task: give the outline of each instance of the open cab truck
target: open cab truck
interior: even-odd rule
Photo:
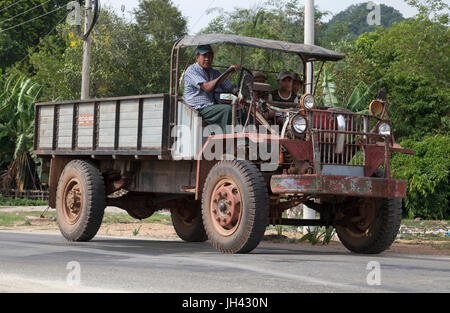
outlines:
[[[267,53],[287,54],[296,58],[305,78],[314,73],[307,71],[309,62],[341,61],[344,55],[316,46],[229,35],[212,34],[185,37],[174,45],[171,56],[170,93],[128,97],[35,104],[35,154],[43,159],[47,172],[51,207],[56,208],[59,227],[63,236],[70,241],[89,241],[95,237],[101,225],[106,205],[124,209],[135,219],[146,219],[160,209],[170,209],[175,230],[181,239],[188,242],[202,242],[209,240],[215,248],[224,253],[249,253],[258,246],[268,225],[320,226],[335,227],[340,240],[350,250],[356,253],[372,254],[381,253],[391,246],[399,230],[402,213],[401,199],[406,197],[407,182],[393,179],[390,170],[391,153],[415,153],[396,144],[388,116],[386,95],[382,90],[370,106],[371,115],[356,114],[342,108],[318,107],[313,94],[306,93],[306,83],[300,104],[268,102],[269,84],[253,82],[252,72],[245,68],[239,75],[237,98],[224,102],[233,106],[233,127],[230,133],[204,135],[202,121],[197,111],[185,103],[180,91],[183,80],[183,66],[196,62],[192,56],[187,59],[183,49],[209,44],[232,45],[232,49],[240,49],[243,64],[242,48],[263,49]],[[303,204],[319,213],[320,219],[284,219],[282,213]],[[276,151],[276,156],[269,160],[249,151],[254,145]],[[265,112],[278,112],[284,121],[281,129],[273,127],[275,122],[265,118]],[[247,128],[238,128],[238,108],[246,107],[247,120],[240,123]],[[215,158],[201,157],[207,151],[220,155]],[[220,153],[223,143],[234,148]],[[274,74],[274,69],[251,69]]]

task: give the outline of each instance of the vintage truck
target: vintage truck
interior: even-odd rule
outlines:
[[[414,153],[396,144],[387,112],[386,94],[382,91],[370,105],[370,114],[357,114],[341,108],[318,107],[314,94],[307,93],[306,77],[314,75],[307,64],[342,60],[344,55],[316,46],[221,34],[186,36],[174,45],[171,56],[170,93],[116,98],[67,101],[35,104],[35,154],[42,158],[50,193],[50,207],[56,208],[59,227],[63,236],[70,241],[89,241],[95,237],[101,225],[106,205],[125,209],[135,219],[146,219],[160,209],[170,209],[174,228],[181,239],[188,242],[203,242],[209,239],[214,247],[224,253],[248,253],[257,247],[269,225],[320,226],[335,227],[340,240],[350,250],[357,253],[374,254],[384,251],[391,246],[399,230],[402,212],[401,199],[406,197],[407,182],[393,179],[390,169],[391,153]],[[197,111],[184,102],[182,91],[184,65],[195,63],[194,54],[182,53],[187,49],[206,44],[223,45],[240,51],[241,64],[246,65],[242,48],[261,49],[268,54],[281,53],[294,57],[305,79],[303,87],[304,94],[299,104],[270,102],[266,95],[271,85],[253,82],[252,70],[262,71],[270,75],[276,73],[271,63],[270,69],[244,69],[239,76],[237,95],[233,100],[220,100],[233,106],[233,129],[229,134],[203,133],[204,125]],[[283,213],[302,204],[320,213],[320,218],[311,220],[283,218]],[[267,111],[277,112],[285,119],[281,129],[276,129],[273,122],[265,118]],[[252,147],[265,146],[276,153],[275,158],[262,158],[261,154],[249,152]],[[245,126],[259,126],[238,129],[237,109],[245,106],[248,117]],[[217,158],[202,158],[206,151],[213,152]]]

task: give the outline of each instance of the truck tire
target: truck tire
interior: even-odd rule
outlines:
[[[79,242],[91,241],[96,235],[101,225],[103,219],[105,207],[105,187],[103,178],[98,169],[90,163],[80,160],[75,160],[67,164],[61,175],[58,183],[56,203],[57,217],[59,228],[62,234],[68,241]]]
[[[336,231],[340,240],[346,248],[355,253],[364,254],[379,254],[389,249],[395,240],[401,226],[402,210],[402,203],[401,199],[359,199],[354,203],[352,208],[347,212],[351,212],[347,218],[348,222],[346,226],[336,226]]]
[[[210,172],[206,180],[202,198],[202,216],[207,235],[213,246],[218,250],[224,253],[248,253],[255,249],[263,238],[268,223],[269,207],[269,199],[266,184],[262,175],[255,165],[247,161],[233,160],[235,161],[223,161],[215,165]]]
[[[171,209],[171,213],[172,223],[177,234],[183,241],[190,242],[205,242],[207,238],[206,232],[203,223],[201,211],[201,206],[197,206],[191,210],[179,208]]]

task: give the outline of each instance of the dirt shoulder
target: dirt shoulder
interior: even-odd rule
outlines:
[[[98,235],[103,236],[143,239],[172,240],[180,240],[172,226],[169,212],[159,212],[147,220],[141,221],[137,221],[130,217],[125,213],[115,208],[108,208],[105,214],[105,218]],[[40,233],[59,234],[59,229],[56,220],[56,215],[54,211],[47,211],[42,218],[41,215],[46,207],[23,208],[10,208],[0,207],[0,230],[31,233]],[[426,237],[422,238],[420,237],[414,238],[409,235],[408,240],[399,239],[395,242],[389,252],[392,253],[416,255],[450,255],[450,238],[442,237],[435,237],[440,240],[432,240]],[[313,246],[308,242],[297,242],[302,238],[302,234],[297,231],[293,228],[284,228],[281,238],[278,234],[277,230],[269,228],[266,232],[264,242],[268,244],[293,244],[302,246],[319,251],[324,250],[347,251],[345,247],[336,238],[327,246],[320,244]],[[404,227],[409,227],[411,223],[406,221]],[[429,229],[430,221],[426,225]],[[441,226],[443,223],[434,223]],[[400,233],[399,238],[403,238]]]

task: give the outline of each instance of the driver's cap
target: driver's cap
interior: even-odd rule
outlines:
[[[197,47],[196,51],[196,55],[200,55],[199,54],[203,55],[210,52],[213,53],[213,51],[210,45],[201,45]]]

